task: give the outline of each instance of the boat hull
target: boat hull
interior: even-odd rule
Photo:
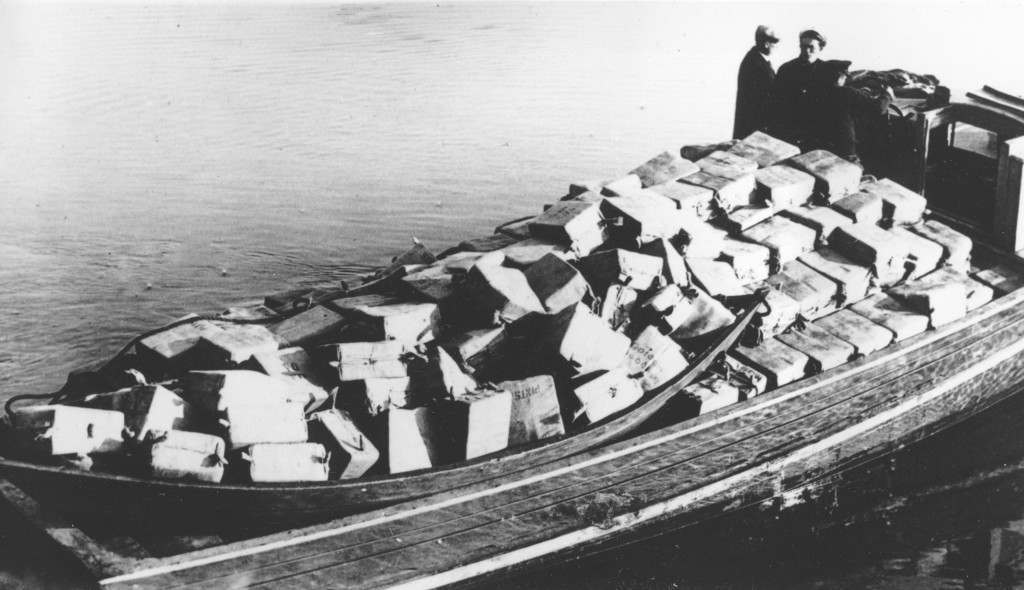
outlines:
[[[139,570],[110,578],[110,583],[143,584],[190,583],[210,575],[221,562],[245,556],[245,568],[216,574],[218,583],[251,583],[289,577],[324,588],[435,587],[483,580],[518,569],[556,562],[568,555],[581,555],[612,545],[691,525],[762,502],[784,504],[852,468],[928,436],[1015,395],[1024,384],[1024,310],[1017,292],[974,312],[965,319],[854,362],[737,405],[616,444],[550,464],[538,471],[469,487],[283,534],[262,537],[258,545],[230,544],[209,555],[181,556],[172,568]],[[397,563],[416,563],[415,569],[394,568]]]

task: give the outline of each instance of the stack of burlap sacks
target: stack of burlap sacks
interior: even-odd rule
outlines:
[[[380,274],[392,278],[373,294],[332,299],[304,309],[321,292],[308,288],[267,297],[261,305],[232,311],[225,318],[265,319],[266,326],[198,319],[140,340],[124,388],[91,395],[74,403],[21,408],[12,419],[23,448],[82,468],[98,458],[106,468],[170,479],[254,481],[315,481],[427,469],[556,437],[623,412],[679,374],[716,333],[733,323],[736,299],[766,286],[767,300],[753,336],[729,355],[723,366],[686,389],[695,409],[709,411],[839,364],[964,315],[993,296],[991,287],[968,276],[971,240],[936,221],[923,221],[925,199],[887,180],[861,179],[861,168],[823,151],[800,154],[797,148],[758,132],[743,140],[664,152],[619,179],[571,184],[569,193],[536,217],[501,227],[494,235],[466,242],[438,257],[419,243]]]

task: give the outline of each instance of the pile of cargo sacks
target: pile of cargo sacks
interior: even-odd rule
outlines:
[[[863,178],[859,167],[824,151],[805,152],[759,132],[743,140],[665,152],[617,180],[571,184],[569,193],[536,217],[502,226],[494,235],[466,242],[438,257],[419,244],[393,262],[372,294],[336,297],[303,306],[323,293],[307,289],[271,296],[257,306],[231,310],[220,318],[185,322],[141,339],[118,373],[123,388],[55,404],[17,408],[10,420],[22,452],[72,465],[162,478],[220,482],[321,481],[432,468],[563,435],[627,409],[680,373],[716,333],[735,322],[735,298],[768,286],[765,310],[747,339],[729,354],[723,365],[686,389],[694,411],[710,411],[835,366],[966,314],[993,297],[993,289],[969,276],[970,239],[925,216],[924,198],[890,181]],[[235,323],[238,317],[265,323]]]

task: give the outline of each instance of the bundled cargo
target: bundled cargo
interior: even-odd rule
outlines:
[[[712,190],[715,196],[715,206],[724,211],[728,211],[740,206],[748,205],[756,201],[754,174],[749,173],[735,177],[716,176],[707,172],[702,171],[693,174],[682,179],[681,182]]]
[[[854,223],[852,219],[829,207],[824,207],[806,205],[781,212],[782,214],[796,222],[811,228],[816,232],[818,244],[826,244],[830,243],[831,238],[836,228]]]
[[[138,441],[142,441],[148,436],[155,436],[173,429],[188,430],[198,426],[198,418],[191,406],[175,393],[161,385],[142,385],[112,392],[86,396],[80,403],[87,407],[123,413],[123,424],[126,435]]]
[[[155,439],[149,449],[147,471],[151,477],[162,479],[218,483],[223,479],[225,468],[225,442],[221,437],[204,433],[175,430],[170,430]]]
[[[755,344],[771,338],[787,329],[796,322],[798,317],[802,312],[800,303],[776,287],[766,289],[764,302],[759,308],[759,314],[752,320],[751,325]]]
[[[642,244],[658,238],[672,238],[678,234],[683,224],[689,221],[687,213],[679,209],[676,202],[653,191],[643,190],[619,197],[604,199],[600,205],[602,214],[609,222],[611,235],[620,243],[636,242]]]
[[[522,240],[530,238],[529,224],[536,220],[536,216],[516,220],[503,224],[495,228],[495,233],[499,233],[517,238],[517,239]],[[568,200],[572,197],[565,197],[561,200]]]
[[[799,261],[793,261],[784,266],[782,272],[772,275],[767,282],[769,286],[780,291],[797,302],[801,315],[808,319],[813,319],[827,314],[837,308],[838,286],[835,282]]]
[[[688,285],[689,278],[685,262],[678,249],[668,240],[661,237],[646,244],[641,249],[641,253],[660,258],[663,263],[661,275],[666,284]]]
[[[907,226],[911,231],[928,239],[938,243],[943,247],[945,255],[943,263],[961,272],[968,272],[970,268],[971,252],[973,244],[970,238],[942,223],[934,220],[927,220],[921,223]]]
[[[388,472],[392,474],[431,468],[436,465],[440,465],[457,460],[450,434],[443,427],[443,423],[438,418],[436,409],[431,407],[404,408],[393,408],[378,417],[380,428],[383,432],[378,435],[377,446],[386,451]]]
[[[688,366],[687,359],[678,345],[670,338],[662,333],[654,326],[647,326],[634,340],[626,355],[626,367],[628,375],[639,379],[643,392],[648,392],[660,387],[682,373]]]
[[[318,305],[290,317],[270,326],[271,330],[279,341],[281,347],[308,346],[329,342],[336,339],[348,322],[347,318],[335,308],[332,301],[325,305]]]
[[[415,388],[414,392],[418,393],[424,402],[439,398],[450,397],[457,397],[474,391],[478,386],[476,380],[471,376],[465,373],[458,363],[441,347],[431,347],[426,353],[415,358],[416,362],[410,368],[410,376],[412,384]]]
[[[810,359],[807,368],[808,372],[815,373],[830,369],[846,363],[852,358],[856,351],[853,345],[827,331],[813,323],[805,323],[801,327],[792,329],[778,336],[778,340],[806,355]]]
[[[873,280],[870,268],[857,264],[838,253],[828,248],[822,248],[801,255],[798,260],[819,273],[835,282],[837,286],[837,293],[836,297],[837,305],[842,305],[862,299],[868,295],[872,288]]]
[[[711,188],[679,181],[671,181],[652,186],[649,190],[665,197],[675,202],[679,210],[700,220],[710,219],[716,212],[714,204],[715,191]]]
[[[858,190],[863,171],[861,167],[824,150],[814,150],[791,158],[790,162],[796,167],[810,174],[816,178],[816,190],[822,194],[831,202]]]
[[[759,198],[773,207],[779,209],[785,209],[805,204],[810,198],[814,190],[815,180],[813,176],[789,166],[780,165],[766,167],[755,172],[755,181]]]
[[[973,275],[976,280],[989,287],[998,295],[1004,295],[1016,290],[1024,285],[1024,280],[1016,270],[1004,264],[998,264],[989,268],[977,272]]]
[[[629,337],[613,330],[600,318],[591,312],[585,305],[578,304],[546,319],[544,329],[537,344],[537,351],[542,353],[572,368],[579,374],[584,374],[599,370],[614,368],[622,362],[630,345]]]
[[[802,378],[806,375],[810,360],[807,355],[791,347],[777,339],[771,338],[753,347],[741,345],[736,348],[733,354],[742,361],[764,375],[768,378],[770,388],[777,388]]]
[[[600,316],[613,330],[622,331],[626,329],[629,324],[639,296],[637,291],[630,287],[618,284],[613,284],[608,287],[600,307]]]
[[[412,293],[429,301],[436,302],[444,301],[456,293],[456,286],[453,279],[453,275],[439,262],[417,271],[407,274],[401,278],[401,283]]]
[[[759,167],[765,168],[800,154],[800,149],[796,146],[780,140],[760,131],[756,131],[729,147],[727,151],[731,153],[752,161],[756,162]]]
[[[967,312],[967,276],[945,267],[916,280],[907,282],[893,288],[888,292],[891,296],[918,312],[928,315],[932,327],[938,327],[964,317]]]
[[[732,354],[727,354],[724,359],[727,370],[726,380],[738,388],[741,401],[764,393],[768,388],[768,379],[766,375],[743,362]]]
[[[639,311],[640,316],[647,322],[658,327],[664,333],[670,333],[675,340],[686,340],[705,335],[730,325],[735,319],[732,313],[721,303],[699,288],[692,288],[685,291],[676,285],[670,285],[654,293],[641,307]]]
[[[688,159],[695,162],[717,151],[727,151],[739,141],[735,139],[731,139],[723,142],[715,143],[685,145],[680,149],[680,153],[683,158]]]
[[[894,226],[889,231],[894,239],[904,244],[904,248],[908,255],[909,266],[907,279],[913,280],[931,272],[939,267],[944,255],[944,248],[938,243],[923,237],[902,227]]]
[[[756,162],[727,151],[715,151],[695,162],[701,171],[712,176],[733,179],[746,176],[755,172],[759,168]]]
[[[878,293],[852,305],[849,309],[884,327],[893,333],[896,341],[900,341],[923,332],[929,327],[929,316],[908,309],[887,294]]]
[[[10,422],[14,437],[18,444],[30,453],[50,456],[63,455],[87,455],[93,453],[113,453],[123,449],[124,415],[118,411],[63,405],[38,405],[14,409],[10,416]]]
[[[574,388],[573,393],[580,406],[580,413],[585,416],[588,422],[592,424],[628,408],[640,400],[644,393],[639,381],[630,377],[625,367],[617,367],[600,373]]]
[[[730,405],[739,402],[741,397],[740,389],[736,384],[716,375],[713,375],[688,386],[683,391],[683,395],[687,396],[696,402],[699,406],[699,413],[704,414]]]
[[[445,342],[442,346],[452,357],[471,373],[482,372],[486,373],[491,366],[500,362],[507,340],[507,329],[503,326],[473,330],[456,335]]]
[[[579,266],[587,281],[599,292],[603,292],[610,285],[616,283],[628,286],[639,291],[648,290],[659,281],[664,263],[662,258],[618,248],[591,254],[580,259]]]
[[[775,213],[775,209],[771,207],[758,206],[754,205],[748,205],[736,208],[730,211],[720,218],[719,223],[728,231],[732,234],[738,234],[772,217]]]
[[[687,264],[695,282],[713,297],[736,297],[750,294],[749,290],[745,288],[734,272],[732,266],[725,262],[703,259],[688,259]]]
[[[224,329],[219,324],[206,320],[198,319],[146,336],[137,342],[135,349],[141,367],[149,376],[162,376],[183,370],[190,359],[190,354],[203,336],[220,332]],[[189,315],[175,322],[190,320]]]
[[[721,260],[729,264],[732,268],[738,280],[744,285],[765,280],[770,274],[770,266],[771,252],[768,247],[754,243],[730,238],[723,241],[721,252]]]
[[[509,446],[519,445],[559,436],[565,433],[555,381],[550,375],[537,375],[518,380],[500,382],[494,385],[499,391],[507,391],[512,397],[511,421],[508,437]]]
[[[310,353],[301,347],[293,347],[269,352],[255,354],[246,368],[252,368],[275,378],[291,382],[298,388],[305,388],[309,390],[310,401],[306,408],[310,412],[326,402],[329,396],[328,392],[338,384],[340,371],[334,371],[330,364],[322,359],[314,359]]]
[[[623,196],[632,194],[643,189],[643,184],[640,178],[635,174],[630,173],[623,177],[607,182],[600,192],[605,196]]]
[[[504,266],[498,259],[480,259],[474,264],[460,290],[466,303],[461,311],[470,315],[470,324],[494,325],[512,322],[531,312],[543,312],[545,308],[532,289],[524,273],[517,269]]]
[[[882,219],[883,202],[879,196],[870,193],[860,192],[855,192],[832,202],[831,207],[840,213],[848,217],[855,223],[875,224]]]
[[[340,407],[363,415],[376,416],[392,408],[405,408],[412,407],[426,401],[421,394],[423,390],[415,388],[410,376],[402,377],[371,377],[349,381],[343,381],[338,389],[336,404]]]
[[[301,411],[315,401],[309,389],[284,380],[274,378],[259,372],[247,370],[214,370],[210,371],[191,371],[185,374],[181,381],[183,398],[192,405],[211,414],[225,411],[229,407],[250,404],[275,403],[285,403],[298,406]]]
[[[547,209],[544,213],[529,224],[531,236],[567,246],[577,255],[586,255],[605,242],[608,238],[603,219],[600,214],[600,202],[562,201]]]
[[[638,177],[645,188],[662,183],[676,180],[689,175],[698,171],[699,167],[691,161],[681,157],[677,153],[666,151],[653,158],[630,172]]]
[[[260,400],[251,400],[246,402],[228,405],[224,410],[220,423],[224,437],[228,444],[228,448],[233,450],[259,443],[294,443],[305,442],[309,436],[303,407],[297,404],[280,401]]]
[[[909,244],[902,240],[895,239],[891,233],[873,224],[852,224],[835,229],[830,242],[831,246],[837,251],[854,261],[871,266],[879,284],[883,286],[890,286],[905,279],[909,274],[908,268],[910,259]]]
[[[817,238],[815,231],[808,227],[779,216],[775,216],[743,232],[743,238],[766,247],[771,251],[773,267],[778,268],[795,259],[801,254],[813,250]]]
[[[333,344],[324,348],[332,352],[337,362],[339,380],[344,382],[372,378],[395,378],[408,376],[408,367],[402,357],[415,349],[412,345],[401,341],[387,340],[372,342],[350,342]]]
[[[703,258],[712,259],[716,258],[721,254],[724,243],[728,236],[727,232],[705,223],[691,223],[683,226],[683,230],[681,234],[680,247],[681,252],[685,258]]]
[[[556,313],[581,301],[588,292],[589,286],[579,271],[556,254],[548,254],[528,267],[524,272],[528,284],[532,289],[542,305],[544,310],[550,313]]]
[[[408,302],[396,297],[383,295],[362,295],[335,300],[334,304],[348,316],[351,323],[364,336],[369,340],[396,340],[412,343],[433,341],[439,328],[439,310],[437,304],[426,302]]]
[[[269,443],[253,444],[241,454],[242,460],[248,464],[248,477],[253,482],[286,482],[309,481],[327,481],[329,475],[328,454],[323,445],[317,443],[293,442],[291,443]]]
[[[814,324],[854,346],[858,355],[867,355],[882,349],[892,343],[895,336],[892,331],[849,309],[842,309],[831,314],[815,320]]]
[[[870,179],[863,181],[859,187],[859,191],[880,197],[883,202],[883,218],[895,224],[917,223],[923,216],[927,206],[927,201],[923,196],[908,189],[891,180],[883,178],[878,180]]]
[[[210,330],[201,335],[192,352],[191,366],[195,368],[224,369],[237,367],[259,353],[276,351],[279,347],[278,339],[269,329],[262,325],[228,324],[217,330]]]
[[[455,460],[471,459],[493,453],[508,448],[512,421],[512,395],[507,391],[496,388],[485,388],[463,394],[451,400],[443,400],[436,409],[444,424],[444,428],[452,437],[455,447]]]
[[[524,269],[548,255],[554,255],[564,260],[569,260],[575,257],[566,246],[551,243],[534,238],[527,238],[500,249],[505,258],[503,263],[514,268]]]
[[[331,409],[314,413],[309,417],[308,426],[311,440],[323,445],[328,452],[329,479],[349,479],[361,477],[378,462],[380,455],[379,451],[363,433],[347,412],[337,409]]]

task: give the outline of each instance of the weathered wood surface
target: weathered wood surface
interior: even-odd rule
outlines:
[[[459,490],[296,532],[184,555],[170,560],[135,562],[138,574],[108,579],[110,587],[212,588],[242,584],[317,588],[394,586],[432,587],[476,578],[600,542],[622,532],[650,530],[683,524],[722,510],[726,506],[767,499],[950,423],[1010,395],[1024,380],[1024,310],[1018,309],[1021,297],[1010,296],[942,329],[899,344],[878,354],[726,409],[597,451],[554,463],[524,479],[516,478]]]

